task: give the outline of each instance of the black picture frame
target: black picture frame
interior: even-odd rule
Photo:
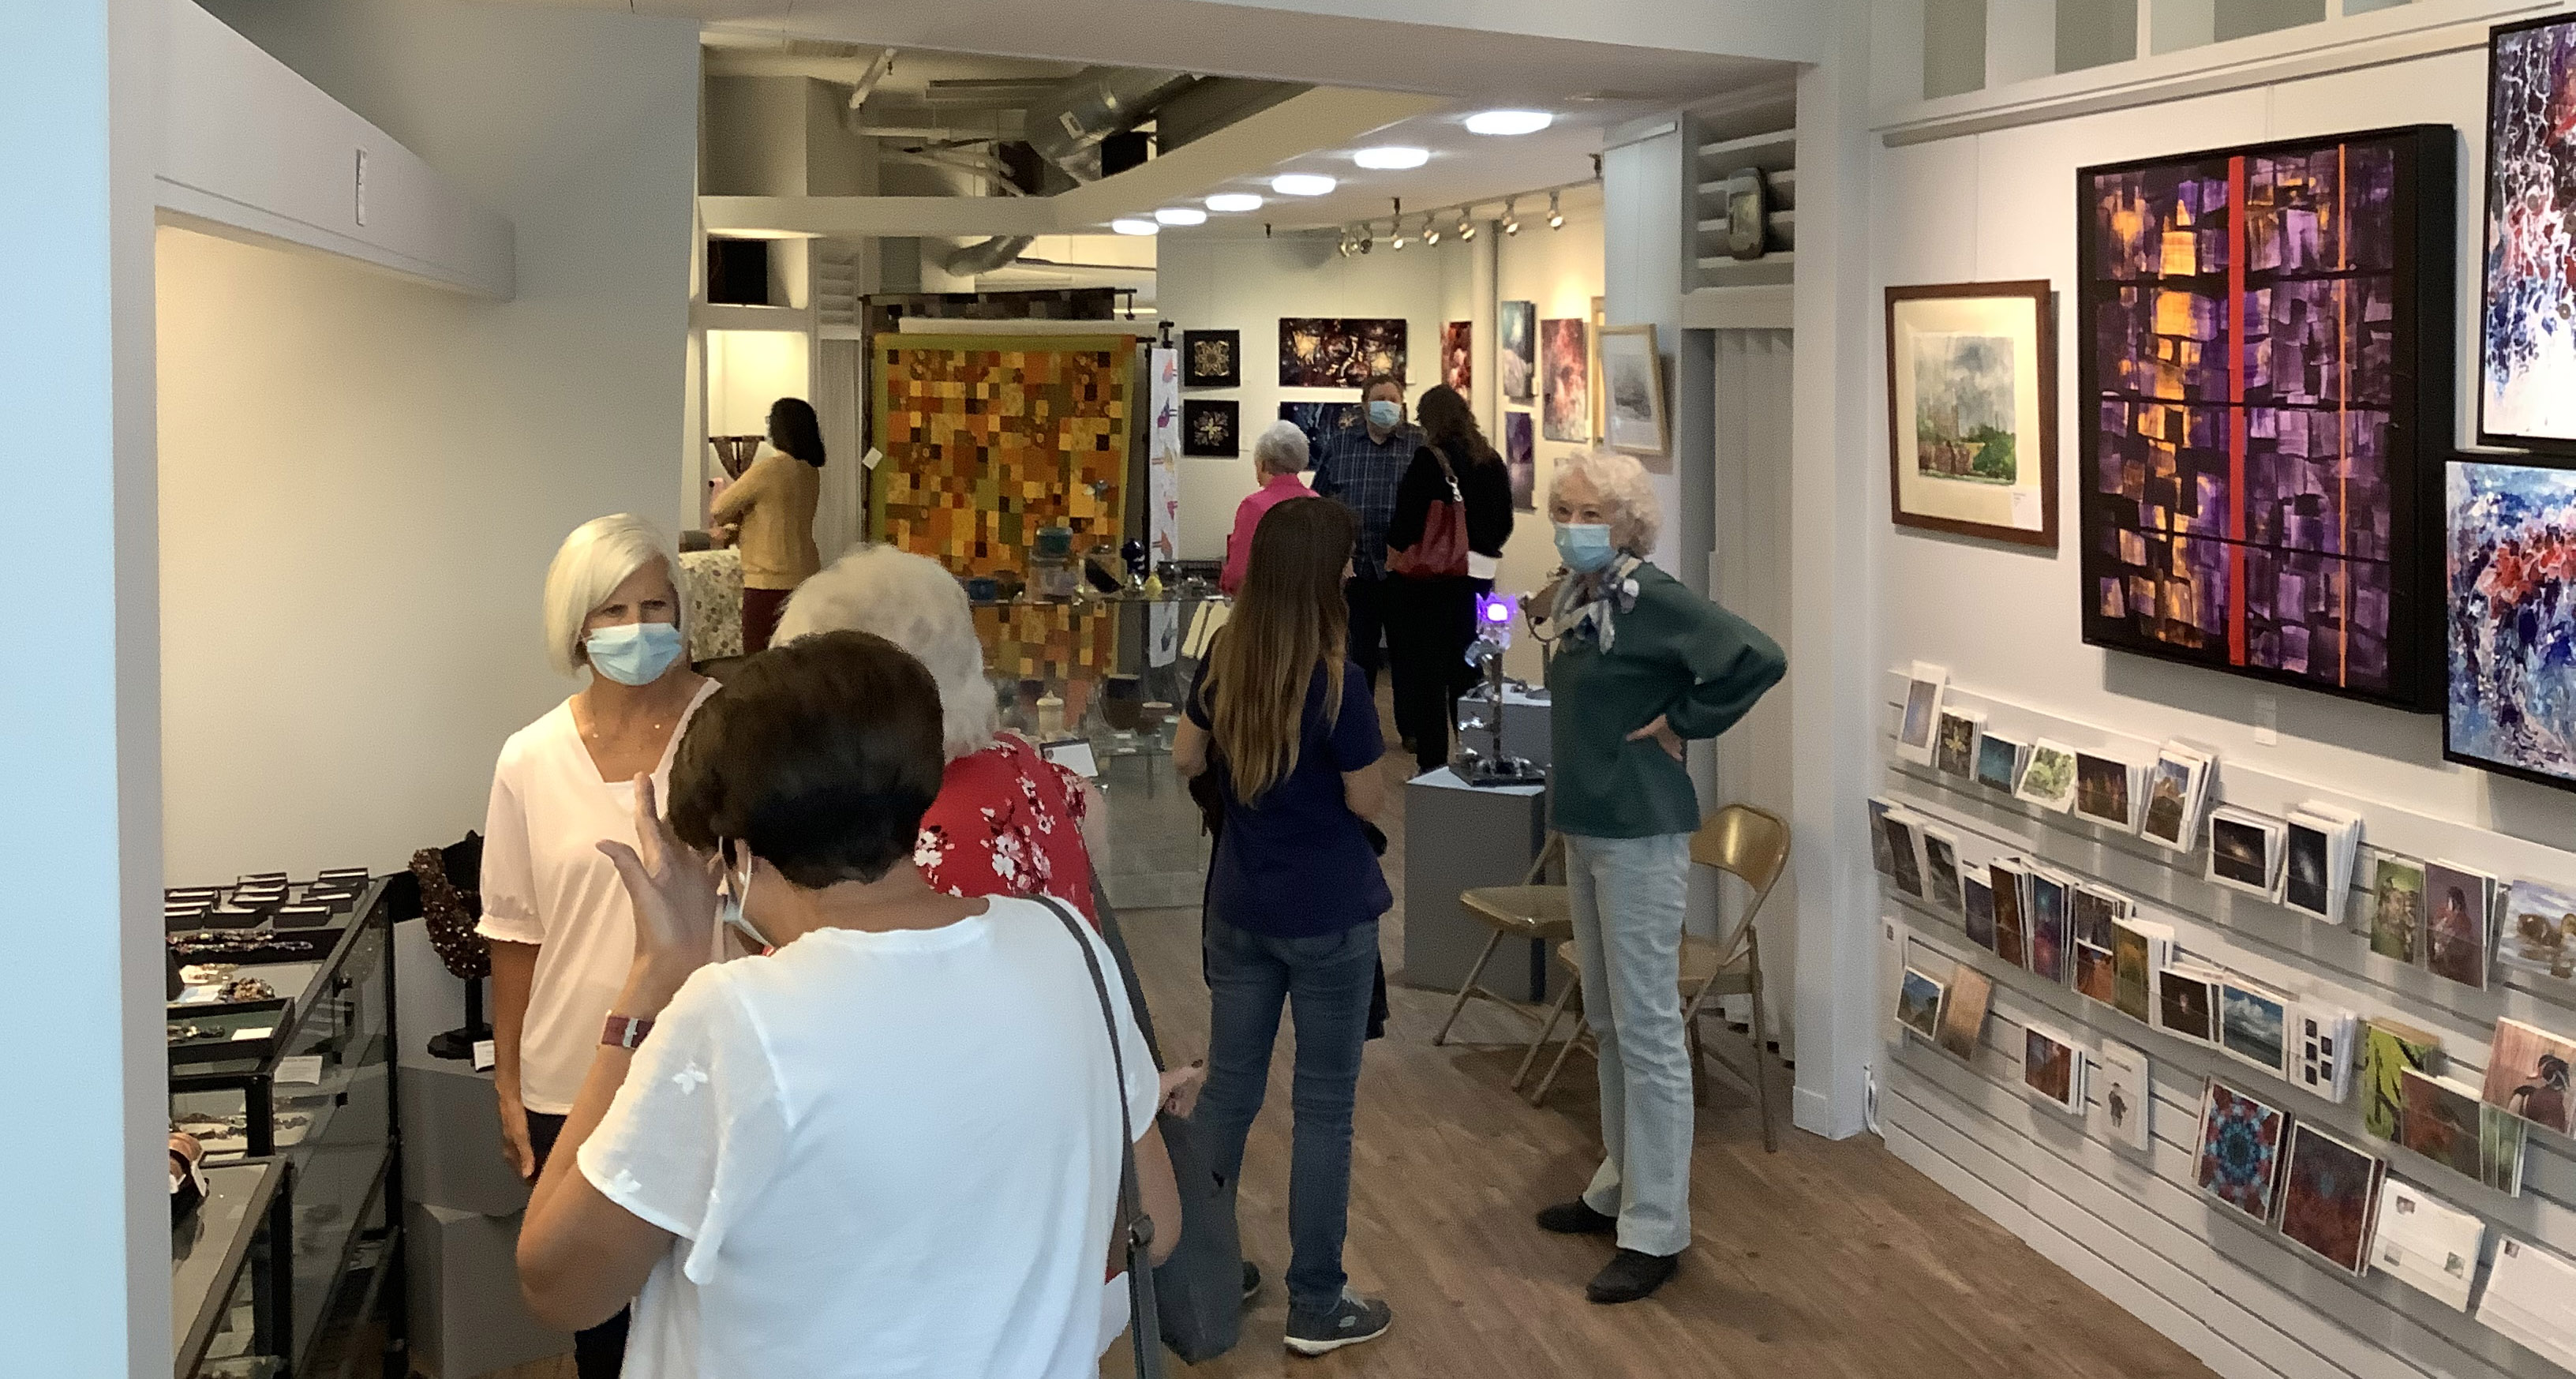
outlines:
[[[1240,420],[1239,403],[1229,400],[1185,399],[1182,404],[1182,455],[1189,457],[1235,458],[1240,452]]]
[[[2188,152],[2079,168],[2075,179],[2078,251],[2073,328],[2078,338],[2078,529],[2082,639],[2087,644],[2419,713],[2440,712],[2446,690],[2441,544],[2443,463],[2450,453],[2455,390],[2457,131],[2449,126],[2413,125]],[[2349,444],[2349,407],[2247,399],[2250,361],[2217,402],[2181,391],[2147,393],[2104,386],[2104,340],[2125,310],[2134,324],[2139,299],[2121,293],[2223,275],[2222,298],[2384,276],[2390,281],[2386,331],[2387,422],[2382,435],[2387,529],[2386,560],[2330,553],[2285,538],[2267,543],[2250,534],[2260,515],[2249,487],[2253,414],[2336,412],[2338,444]],[[2229,262],[2187,278],[2158,274],[2125,278],[2104,272],[2109,224],[2103,179],[2216,165],[2232,180],[2239,160],[2346,152],[2360,146],[2384,146],[2393,157],[2388,269],[2248,270]],[[2172,626],[2162,585],[2142,572],[2173,570],[2177,534],[2151,524],[2158,511],[2174,522],[2198,515],[2201,473],[2177,453],[2174,475],[2107,493],[2102,479],[2114,457],[2129,465],[2143,433],[2129,408],[2151,404],[2187,426],[2190,412],[2214,413],[2228,431],[2226,492],[2237,505],[2235,530],[2224,536],[2190,531],[2189,540],[2217,549],[2228,560],[2230,605],[2216,633]],[[2281,632],[2256,628],[2244,593],[2247,556],[2321,555],[2345,567],[2343,630],[2377,593],[2351,590],[2351,566],[2385,565],[2388,612],[2378,671],[2355,680],[2349,634],[2340,642],[2335,677],[2263,664],[2258,640]],[[2365,303],[2358,327],[2335,345],[2344,388],[2355,358],[2371,369],[2378,330]],[[2121,612],[2110,613],[2105,581],[2117,579],[2130,594]],[[2201,646],[2144,632],[2141,623],[2205,639]],[[2105,415],[2119,410],[2118,446],[2106,445]],[[2154,592],[2146,615],[2134,611],[2141,580]],[[2286,527],[2296,509],[2275,507],[2268,520]],[[2177,451],[2206,451],[2187,431]],[[2239,358],[2255,357],[2249,337],[2237,337]],[[2224,362],[2229,335],[2209,338]],[[2247,253],[2241,228],[2230,243]]]
[[[1233,330],[1184,330],[1179,358],[1182,366],[1181,386],[1185,388],[1232,388],[1241,386],[1241,355],[1240,332]]]
[[[2535,188],[2513,174],[2510,161],[2498,161],[2510,105],[2527,92],[2509,69],[2508,47],[2524,35],[2543,30],[2564,30],[2559,44],[2576,50],[2576,12],[2562,12],[2495,26],[2489,33],[2487,104],[2483,130],[2486,175],[2480,213],[2480,266],[2475,375],[2475,427],[2479,445],[2576,455],[2576,408],[2572,408],[2563,434],[2513,428],[2490,417],[2490,374],[2503,325],[2499,318],[2496,242],[2502,205]],[[2568,177],[2576,177],[2576,149],[2568,148],[2553,128],[2549,143],[2557,151],[2556,166],[2542,171],[2537,189],[2555,195]],[[2562,272],[2551,303],[2560,311],[2576,311],[2576,276]],[[2527,288],[2535,282],[2532,274],[2514,274],[2510,280]],[[2539,119],[2548,120],[2547,103],[2553,93],[2543,92]],[[2576,213],[2576,205],[2563,205],[2561,211]]]
[[[2471,631],[2462,586],[2474,583],[2478,576],[2453,567],[2459,555],[2451,493],[2463,468],[2516,469],[2563,476],[2560,482],[2576,491],[2576,457],[2546,454],[2453,455],[2444,467],[2443,536],[2442,573],[2446,603],[2444,644],[2443,759],[2556,789],[2576,792],[2576,760],[2562,773],[2540,769],[2529,763],[2464,748],[2460,687],[2467,653],[2461,634]],[[2562,601],[2560,618],[2576,619],[2576,605]],[[2474,624],[2475,631],[2484,631],[2487,622]]]

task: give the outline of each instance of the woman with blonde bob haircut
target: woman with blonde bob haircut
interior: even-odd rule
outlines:
[[[693,670],[684,654],[690,613],[662,533],[641,518],[621,514],[588,521],[565,538],[547,573],[542,600],[547,655],[566,676],[589,671],[588,684],[507,740],[496,766],[486,818],[480,932],[492,942],[496,1078],[504,1155],[521,1179],[533,1180],[547,1161],[577,1097],[605,1018],[625,979],[635,947],[633,911],[617,871],[597,847],[604,838],[635,845],[635,780],[641,775],[665,785],[683,728],[717,685]],[[575,1337],[581,1379],[617,1375],[626,1335],[621,1313]]]
[[[1648,563],[1661,523],[1656,497],[1636,459],[1594,450],[1557,462],[1548,503],[1562,566],[1554,583],[1524,603],[1536,632],[1548,644],[1547,681],[1553,700],[1552,824],[1563,837],[1586,1020],[1597,1038],[1604,1161],[1583,1196],[1538,1212],[1537,1225],[1555,1233],[1616,1235],[1617,1252],[1586,1289],[1595,1303],[1624,1303],[1648,1296],[1669,1279],[1691,1241],[1687,1179],[1693,1134],[1692,1077],[1677,989],[1691,836],[1702,820],[1685,762],[1684,741],[1715,737],[1736,723],[1786,670],[1781,649],[1762,632]]]
[[[1387,1304],[1350,1293],[1343,1268],[1354,1105],[1378,956],[1378,920],[1392,900],[1364,826],[1386,800],[1376,765],[1384,749],[1365,673],[1346,653],[1345,581],[1360,524],[1351,510],[1328,498],[1292,498],[1259,519],[1236,609],[1201,665],[1174,748],[1176,766],[1186,777],[1214,771],[1225,814],[1208,880],[1203,945],[1211,999],[1209,1074],[1194,1119],[1207,1131],[1212,1168],[1221,1181],[1237,1175],[1249,1130],[1261,1107],[1283,1004],[1294,1001],[1296,1036],[1291,1177],[1288,1348],[1309,1356],[1374,1339],[1391,1323]]]
[[[884,638],[926,666],[940,691],[946,770],[939,795],[922,822],[913,860],[933,889],[960,897],[1056,895],[1098,925],[1086,837],[1098,803],[1087,780],[1047,760],[1027,740],[1001,731],[998,707],[966,594],[954,576],[935,561],[881,544],[860,547],[799,585],[779,619],[775,640],[780,646],[817,632],[858,631]]]

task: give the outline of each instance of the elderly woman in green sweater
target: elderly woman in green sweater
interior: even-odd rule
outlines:
[[[1547,682],[1553,698],[1552,823],[1564,838],[1585,1016],[1599,1043],[1600,1104],[1606,1159],[1582,1196],[1538,1213],[1541,1228],[1564,1234],[1616,1234],[1617,1252],[1586,1289],[1595,1303],[1629,1302],[1648,1296],[1670,1278],[1691,1241],[1687,1183],[1693,1134],[1692,1077],[1677,989],[1691,835],[1702,818],[1684,762],[1684,742],[1717,736],[1736,723],[1785,672],[1785,657],[1772,638],[1645,561],[1660,527],[1659,507],[1640,464],[1624,455],[1595,451],[1559,461],[1548,500],[1563,572],[1525,605],[1537,634],[1548,643]]]

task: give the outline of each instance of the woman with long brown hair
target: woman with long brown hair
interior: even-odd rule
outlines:
[[[1386,802],[1376,763],[1384,748],[1365,674],[1347,655],[1343,587],[1359,527],[1351,510],[1328,498],[1282,501],[1258,522],[1235,611],[1199,668],[1175,745],[1175,762],[1186,777],[1213,771],[1226,812],[1208,884],[1203,957],[1212,998],[1208,1079],[1195,1111],[1221,1179],[1237,1175],[1250,1126],[1261,1108],[1283,1005],[1294,1002],[1296,1038],[1291,1179],[1288,1348],[1313,1356],[1383,1335],[1392,1317],[1385,1303],[1350,1293],[1343,1268],[1354,1102],[1378,953],[1378,920],[1392,901],[1364,825]]]
[[[1475,635],[1474,599],[1492,590],[1502,550],[1514,524],[1508,469],[1482,433],[1464,396],[1444,384],[1426,391],[1416,404],[1417,419],[1425,438],[1399,485],[1387,533],[1389,551],[1440,552],[1450,558],[1442,565],[1396,559],[1386,595],[1397,726],[1423,772],[1447,763],[1455,701],[1476,679],[1463,658]]]

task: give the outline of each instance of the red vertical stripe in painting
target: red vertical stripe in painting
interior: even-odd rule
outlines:
[[[2350,358],[2353,342],[2348,303],[2349,278],[2336,282],[2338,395],[2337,400],[2338,444],[2338,556],[2342,559],[2341,576],[2335,583],[2338,594],[2338,685],[2349,685],[2351,555],[2349,509],[2350,433]],[[2349,145],[2337,146],[2337,188],[2334,233],[2338,249],[2338,270],[2348,272],[2351,268],[2347,198]]]
[[[2240,155],[2229,160],[2229,203],[2227,212],[2228,294],[2226,301],[2227,322],[2221,337],[2228,352],[2230,488],[2229,613],[2229,656],[2232,665],[2247,664],[2245,617],[2246,464],[2248,431],[2244,407],[2247,336],[2243,310],[2246,292],[2246,172],[2245,159]]]

